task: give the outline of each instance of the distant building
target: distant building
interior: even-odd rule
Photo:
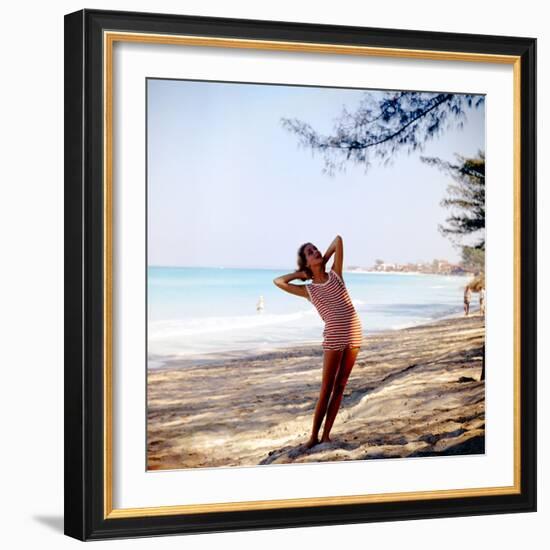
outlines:
[[[435,259],[431,262],[422,262],[401,264],[397,263],[388,263],[378,259],[373,267],[368,268],[369,271],[382,272],[411,272],[429,274],[456,275],[462,275],[471,274],[471,272],[464,269],[461,265],[451,263],[447,260],[443,259]],[[362,270],[364,269],[353,266],[356,269]]]

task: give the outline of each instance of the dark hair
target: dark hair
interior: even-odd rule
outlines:
[[[313,279],[313,274],[309,267],[307,267],[307,261],[304,250],[307,245],[313,243],[307,242],[300,246],[298,250],[297,261],[299,271],[303,271],[307,274],[308,278]]]

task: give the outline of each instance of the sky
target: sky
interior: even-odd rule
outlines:
[[[463,129],[451,129],[428,143],[423,151],[409,155],[404,151],[397,154],[392,165],[383,167],[375,161],[365,174],[365,167],[349,163],[344,171],[331,176],[322,173],[324,162],[322,155],[299,146],[298,137],[282,127],[281,118],[295,118],[308,123],[321,134],[329,134],[344,105],[351,112],[369,90],[282,85],[147,79],[147,162],[148,266],[169,266],[276,268],[295,268],[297,248],[304,242],[313,242],[323,253],[338,233],[344,241],[344,266],[370,267],[377,258],[390,263],[430,261],[435,258],[458,262],[460,253],[437,229],[451,212],[439,205],[452,179],[442,172],[421,162],[419,155],[434,156],[453,162],[457,160],[455,153],[468,156],[485,149],[485,125],[484,106],[467,110]]]

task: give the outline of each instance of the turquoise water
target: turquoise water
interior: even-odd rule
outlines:
[[[277,288],[272,282],[274,278],[287,272],[279,270],[259,269],[166,267],[148,267],[148,347],[149,367],[159,366],[171,358],[188,359],[194,362],[206,361],[217,356],[235,357],[305,343],[321,343],[324,324],[313,305],[304,298],[289,294]],[[457,276],[359,273],[344,272],[344,281],[361,320],[364,332],[403,328],[461,312],[463,307],[463,289],[467,279]],[[263,310],[257,311],[259,296],[263,296]]]

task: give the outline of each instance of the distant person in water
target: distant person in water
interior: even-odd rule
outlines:
[[[263,295],[260,295],[256,308],[259,313],[263,312],[264,306],[264,300]]]
[[[342,273],[343,263],[343,240],[338,234],[323,255],[311,242],[303,243],[298,250],[298,271],[273,279],[274,284],[285,291],[309,300],[315,307],[325,323],[323,335],[323,369],[320,395],[316,405],[311,436],[305,445],[307,449],[317,444],[331,441],[329,434],[340,406],[344,390],[362,343],[362,328],[360,319],[353,305],[344,282]],[[328,274],[325,270],[326,264],[334,253],[334,262]],[[306,281],[311,278],[312,283],[299,285],[289,283],[295,279]],[[321,440],[318,439],[319,429],[326,413],[326,418]]]
[[[485,314],[485,289],[486,288],[482,287],[479,292],[479,302],[481,316]]]
[[[471,290],[469,286],[466,286],[464,294],[464,311],[466,316],[470,315],[469,314],[471,298]]]

